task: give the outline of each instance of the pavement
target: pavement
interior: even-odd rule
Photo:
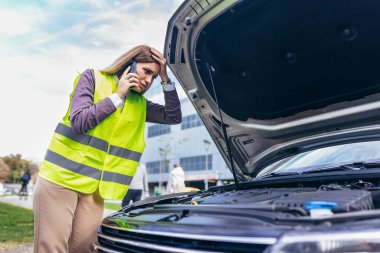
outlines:
[[[1,196],[0,198],[0,202],[3,202],[15,205],[29,209],[33,209],[33,197],[31,196],[25,196],[21,197],[13,195],[11,196]],[[0,253],[32,253],[33,251],[33,244],[31,243],[26,243],[28,244],[12,245],[7,245],[5,246],[0,244]],[[114,212],[116,212],[114,210],[106,209],[104,209],[104,212],[103,217],[105,217]],[[115,203],[117,202],[112,202]]]
[[[9,245],[4,246],[0,245],[0,253],[33,253],[33,243],[25,243],[27,244]]]

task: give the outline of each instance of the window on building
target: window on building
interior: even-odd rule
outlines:
[[[183,117],[181,125],[181,129],[186,129],[201,126],[202,124],[202,122],[200,118],[197,114],[193,114],[188,116]]]
[[[207,170],[211,170],[212,168],[212,155],[198,156],[190,157],[180,158],[180,164],[184,171],[197,171],[206,170],[206,157],[207,159]]]
[[[168,160],[164,160],[166,161],[159,161],[147,162],[146,165],[147,173],[150,174],[160,174],[160,168],[164,169],[163,170],[162,173],[168,173],[169,171],[169,165],[170,161]]]
[[[170,129],[170,125],[166,125],[156,124],[158,125],[153,125],[148,127],[148,138],[165,134],[170,132],[171,128]]]

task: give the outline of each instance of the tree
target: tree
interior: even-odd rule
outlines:
[[[11,155],[3,157],[4,162],[9,166],[10,170],[10,174],[7,181],[5,182],[14,183],[18,183],[22,175],[29,167],[31,163],[30,161],[23,159],[21,154],[17,154],[15,155],[11,154]]]
[[[0,158],[0,185],[1,183],[5,183],[6,180],[7,182],[9,175],[10,177],[10,169],[8,165],[3,161],[4,160]]]

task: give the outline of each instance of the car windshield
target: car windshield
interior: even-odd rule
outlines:
[[[301,173],[307,170],[314,168],[334,166],[342,164],[345,164],[361,162],[380,161],[380,141],[373,141],[369,142],[353,143],[322,148],[306,152],[280,160],[263,169],[256,177],[261,177],[273,173],[288,173],[294,172]]]

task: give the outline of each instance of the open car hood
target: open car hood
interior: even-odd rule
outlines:
[[[363,140],[378,139],[380,130],[380,6],[377,1],[363,0],[311,0],[305,1],[263,0],[241,1],[194,0],[184,2],[169,21],[164,52],[170,67],[188,95],[222,155],[229,164],[219,111],[220,107],[239,180],[246,180],[255,176],[265,166],[282,158],[320,147]]]

